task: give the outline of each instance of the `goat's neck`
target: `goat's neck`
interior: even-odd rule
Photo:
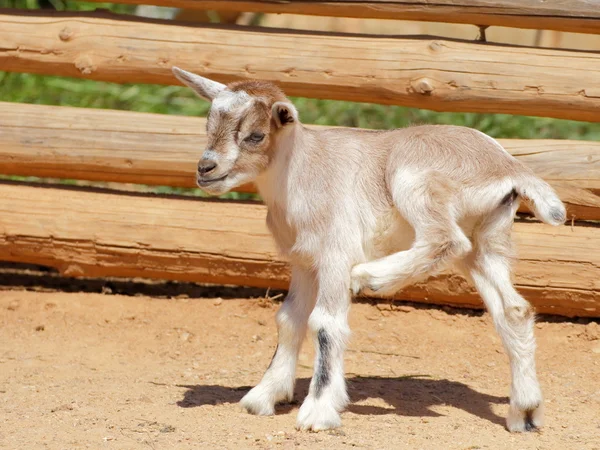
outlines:
[[[288,209],[291,197],[299,194],[294,188],[296,174],[302,166],[305,155],[304,149],[310,144],[311,138],[310,132],[300,124],[296,124],[288,130],[284,130],[276,139],[273,150],[273,156],[269,168],[255,180],[260,194],[269,209],[276,208],[284,211]]]

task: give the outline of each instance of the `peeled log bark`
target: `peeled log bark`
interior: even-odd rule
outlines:
[[[278,288],[286,288],[289,280],[288,266],[277,255],[275,246],[264,224],[266,208],[258,204],[166,198],[155,196],[108,193],[0,183],[0,258],[7,261],[38,264],[54,267],[69,276],[106,277],[142,277]],[[576,316],[600,316],[600,253],[593,250],[600,247],[600,228],[588,226],[558,227],[529,223],[516,223],[514,233],[520,257],[516,265],[515,284],[537,308],[539,312]],[[399,294],[398,298],[457,305],[480,306],[479,298],[472,294],[464,281],[455,276],[445,276],[411,288]]]
[[[284,1],[262,0],[120,0],[121,3],[144,4],[195,9],[215,9],[250,12],[280,13],[357,18],[393,19],[486,25],[566,31],[578,33],[600,33],[600,10],[595,2],[587,0],[438,0],[433,2],[429,0],[338,0],[290,0]]]
[[[177,84],[170,68],[175,65],[223,82],[254,78],[277,82],[289,95],[409,106],[439,111],[462,111],[534,115],[596,122],[600,116],[600,92],[597,81],[600,70],[600,55],[595,53],[475,43],[433,38],[408,38],[352,35],[225,26],[184,26],[163,21],[127,18],[113,15],[29,12],[25,13],[0,14],[0,66],[3,70],[77,77],[116,82]]]
[[[206,144],[205,119],[176,116],[90,109],[20,104],[0,103],[0,173],[14,175],[47,177],[185,187],[195,187],[195,173],[197,162]],[[530,166],[537,174],[553,185],[568,208],[569,217],[586,220],[600,220],[600,197],[594,191],[600,191],[600,142],[557,140],[500,140],[507,150]],[[256,192],[251,184],[237,190],[245,192]]]

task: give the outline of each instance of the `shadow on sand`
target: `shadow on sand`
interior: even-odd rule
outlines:
[[[477,392],[463,383],[417,375],[402,377],[348,377],[347,382],[351,403],[346,409],[352,413],[364,415],[376,415],[395,414],[404,416],[437,417],[442,415],[431,409],[435,406],[446,405],[461,409],[471,414],[496,424],[504,426],[504,419],[493,412],[490,405],[508,403],[508,397],[499,397]],[[185,408],[226,403],[238,403],[250,388],[249,386],[231,388],[217,385],[179,385],[187,389],[182,400],[176,403]],[[294,396],[295,400],[291,403],[278,405],[276,409],[277,413],[287,413],[307,395],[310,379],[302,378],[297,380]],[[390,407],[358,405],[362,400],[379,397],[385,401]]]

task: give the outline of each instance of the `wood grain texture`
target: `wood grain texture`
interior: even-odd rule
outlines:
[[[197,162],[206,144],[205,119],[165,115],[91,109],[4,103],[0,102],[0,173],[14,175],[88,180],[185,187],[195,187],[195,173]],[[507,150],[530,166],[537,174],[552,184],[568,207],[570,216],[579,219],[600,220],[600,150],[600,142],[557,140],[500,140]],[[251,184],[237,190],[244,192],[257,192]]]
[[[0,184],[0,252],[3,260],[50,266],[69,276],[107,277],[142,277],[278,288],[288,287],[289,268],[277,255],[276,249],[264,223],[267,208],[257,204],[179,199],[149,196],[27,186],[15,184]],[[514,234],[521,257],[516,265],[516,284],[541,312],[569,315],[600,316],[600,252],[590,251],[600,247],[600,227],[554,227],[530,223],[516,223]],[[472,306],[481,304],[478,298],[461,278],[452,274],[406,289],[398,298]]]
[[[189,9],[277,13],[359,18],[394,19],[485,25],[566,31],[580,33],[600,33],[600,8],[595,0],[450,0],[371,0],[367,1],[353,0],[328,0],[324,1],[312,0],[289,0],[283,1],[263,0],[120,0],[120,3],[145,4]]]
[[[63,13],[45,13],[9,14],[5,11],[0,16],[0,65],[3,70],[49,74],[119,82],[176,84],[169,68],[176,65],[223,82],[252,78],[263,79],[279,83],[289,95],[402,105],[440,111],[458,111],[493,112],[598,121],[600,117],[600,91],[596,77],[600,70],[600,55],[596,53],[494,45],[429,38],[412,38],[346,35],[238,27],[184,26],[161,21],[125,19],[121,17]]]

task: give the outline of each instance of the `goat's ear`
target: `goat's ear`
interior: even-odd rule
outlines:
[[[280,128],[298,121],[298,113],[294,105],[288,102],[275,102],[272,107],[272,117],[276,124],[277,128]]]
[[[172,71],[176,78],[189,87],[199,96],[207,101],[211,101],[222,91],[227,88],[225,85],[209,79],[184,70],[174,66],[172,67]]]

